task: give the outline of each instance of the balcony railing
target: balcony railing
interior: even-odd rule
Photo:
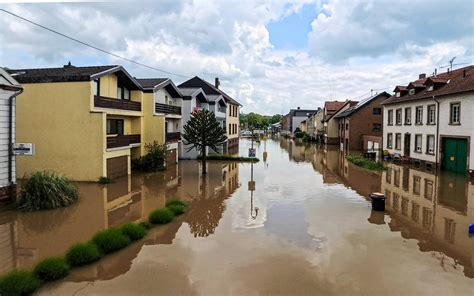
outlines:
[[[138,133],[134,135],[120,135],[107,137],[107,149],[128,146],[132,144],[137,144],[141,142],[141,137]]]
[[[166,133],[166,142],[175,142],[181,140],[181,137],[180,132],[168,132],[170,133]]]
[[[169,105],[167,104],[155,103],[155,111],[156,113],[173,114],[181,115],[181,107],[177,106]]]
[[[141,104],[142,103],[128,100],[117,99],[99,96],[95,96],[94,99],[94,106],[96,107],[112,109],[128,110],[133,111],[141,111]]]

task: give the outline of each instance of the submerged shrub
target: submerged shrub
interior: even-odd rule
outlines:
[[[126,236],[131,240],[133,241],[138,240],[142,238],[146,235],[146,228],[138,224],[133,223],[129,223],[122,226],[121,229],[122,234]]]
[[[185,211],[185,206],[178,204],[174,204],[167,206],[167,208],[172,211],[174,215],[180,215],[184,213]]]
[[[37,264],[34,270],[34,274],[40,279],[44,281],[52,281],[63,278],[69,274],[70,268],[68,264],[64,258],[60,257],[52,257],[44,260]]]
[[[78,197],[77,187],[67,178],[59,175],[53,172],[45,171],[38,171],[26,177],[22,184],[17,205],[20,210],[29,211],[48,209],[53,209],[68,206],[77,201]]]
[[[168,207],[172,205],[179,205],[185,207],[187,206],[187,202],[183,201],[184,200],[174,199],[169,200],[171,201],[166,202],[166,207]]]
[[[370,170],[384,170],[385,168],[384,164],[381,162],[376,162],[369,160],[366,159],[360,156],[354,155],[347,155],[346,158],[349,162],[353,163],[354,165],[366,168]]]
[[[98,247],[92,242],[85,243],[78,243],[74,245],[67,251],[66,256],[66,261],[72,266],[79,266],[88,264],[96,261],[100,259],[100,255]]]
[[[165,169],[165,160],[167,148],[166,144],[159,144],[155,141],[152,143],[145,144],[145,149],[147,150],[147,154],[141,157],[137,158],[132,161],[132,168],[148,172],[154,172],[159,171]]]
[[[149,229],[151,229],[152,225],[151,223],[147,221],[142,221],[144,222],[140,222],[139,225],[148,230]]]
[[[170,209],[166,208],[161,208],[154,211],[150,214],[149,219],[150,223],[155,224],[164,224],[168,223],[172,221],[174,217],[174,214]]]
[[[35,277],[33,273],[28,271],[14,270],[1,277],[0,278],[0,295],[30,295],[41,286],[41,281]]]
[[[99,251],[105,254],[111,253],[122,249],[130,244],[131,240],[126,236],[122,233],[120,229],[113,228],[105,230],[99,232],[93,237],[92,241],[96,244],[99,249]]]
[[[100,177],[99,177],[97,182],[100,184],[106,184],[113,183],[113,180],[110,178],[106,176],[102,176]]]

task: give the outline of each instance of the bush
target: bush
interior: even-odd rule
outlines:
[[[100,184],[108,184],[113,183],[113,180],[110,178],[106,176],[102,176],[100,177],[99,177],[97,182]]]
[[[108,254],[122,249],[130,244],[131,240],[126,236],[122,233],[120,229],[113,228],[105,230],[99,232],[94,236],[92,240],[103,254]]]
[[[131,240],[133,241],[138,240],[142,238],[146,235],[146,228],[138,224],[133,223],[129,223],[122,226],[121,229],[122,234],[126,236]]]
[[[155,224],[164,224],[168,223],[172,221],[174,217],[174,214],[170,209],[166,208],[161,208],[154,211],[150,214],[149,219],[150,223]]]
[[[77,201],[78,197],[77,187],[67,178],[63,176],[60,176],[53,172],[43,171],[39,171],[27,176],[23,182],[21,190],[19,194],[19,198],[17,205],[20,210],[31,211],[35,210],[50,209],[69,206],[71,204]]]
[[[185,201],[177,199],[172,199],[170,200],[166,203],[166,207],[168,207],[172,205],[179,205],[185,207],[187,206],[187,203]]]
[[[69,274],[70,268],[68,264],[64,258],[60,257],[53,257],[45,259],[35,266],[34,273],[36,277],[44,281],[52,281],[60,279],[65,277]]]
[[[80,266],[88,264],[96,261],[100,259],[100,255],[98,247],[92,242],[86,243],[78,243],[74,245],[67,251],[66,256],[66,261],[72,266]]]
[[[172,211],[174,215],[180,215],[184,213],[185,211],[185,206],[177,204],[174,204],[167,206],[167,208]]]
[[[32,272],[26,271],[15,270],[8,273],[0,278],[0,295],[27,295],[31,294],[41,286],[41,281],[37,278],[36,278]]]
[[[349,155],[345,158],[350,162],[354,164],[354,165],[366,168],[370,170],[384,170],[385,168],[384,164],[380,162],[376,162],[368,160],[359,156],[353,155]]]
[[[166,154],[167,148],[166,144],[159,144],[155,141],[150,144],[144,144],[147,151],[147,154],[142,157],[137,158],[132,161],[132,168],[148,172],[154,172],[159,171],[164,169],[165,158]]]
[[[142,221],[144,222],[140,222],[139,225],[148,230],[149,229],[151,229],[152,225],[151,223],[147,221]]]

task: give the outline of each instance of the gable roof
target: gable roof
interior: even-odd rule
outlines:
[[[122,66],[118,65],[90,66],[77,67],[69,64],[58,68],[43,68],[21,69],[8,69],[9,74],[16,73],[20,74],[16,78],[18,82],[26,84],[31,83],[70,82],[89,81],[114,73],[123,81],[125,86],[131,89],[141,89],[141,87],[138,83]]]
[[[18,91],[24,88],[4,69],[0,67],[0,89],[3,89],[13,91]]]
[[[193,98],[191,97],[196,97],[199,101],[203,103],[207,103],[208,101],[207,97],[202,88],[188,88],[178,87],[178,88],[183,96],[183,99],[186,100],[190,100]]]
[[[356,104],[352,106],[340,113],[335,116],[335,118],[341,118],[349,116],[358,111],[362,109],[363,109],[364,106],[368,104],[374,100],[379,98],[382,97],[385,99],[389,98],[391,95],[388,93],[384,91],[384,92],[371,96],[360,101]]]
[[[417,80],[410,83],[409,85],[417,85],[423,80],[424,87],[433,83],[440,84],[440,86],[430,91],[425,88],[417,93],[411,95],[407,94],[398,97],[395,95],[382,102],[383,105],[394,104],[404,102],[437,97],[467,92],[474,91],[474,64],[466,67],[461,68],[447,72],[438,74],[435,76]]]
[[[346,105],[349,105],[349,108],[356,105],[359,102],[357,101],[346,100],[336,111],[329,115],[325,118],[324,117],[323,122],[326,121],[326,122],[328,121],[337,115],[338,115],[338,112],[342,110]]]
[[[217,88],[212,84],[197,76],[194,77],[178,85],[178,87],[189,88],[202,88],[206,95],[222,95],[228,103],[241,106],[241,104],[234,99],[223,91]]]
[[[324,107],[328,112],[334,112],[340,109],[346,102],[344,101],[326,101]]]
[[[291,117],[306,117],[310,116],[315,113],[317,112],[317,110],[301,109],[291,109],[288,115]]]
[[[171,79],[167,78],[145,78],[143,79],[136,79],[138,83],[142,86],[144,92],[153,92],[160,89],[164,88],[173,98],[182,98],[182,95],[180,91],[172,81]]]
[[[135,76],[135,78],[140,84],[143,88],[145,90],[149,90],[149,89],[153,90],[153,88],[170,79],[168,78],[136,78]]]

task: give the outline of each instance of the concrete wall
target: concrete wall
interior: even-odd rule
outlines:
[[[164,144],[165,138],[164,116],[155,115],[154,93],[144,93],[143,98],[142,106],[143,112],[144,130],[142,136],[142,143],[147,144],[156,141],[160,144]]]

